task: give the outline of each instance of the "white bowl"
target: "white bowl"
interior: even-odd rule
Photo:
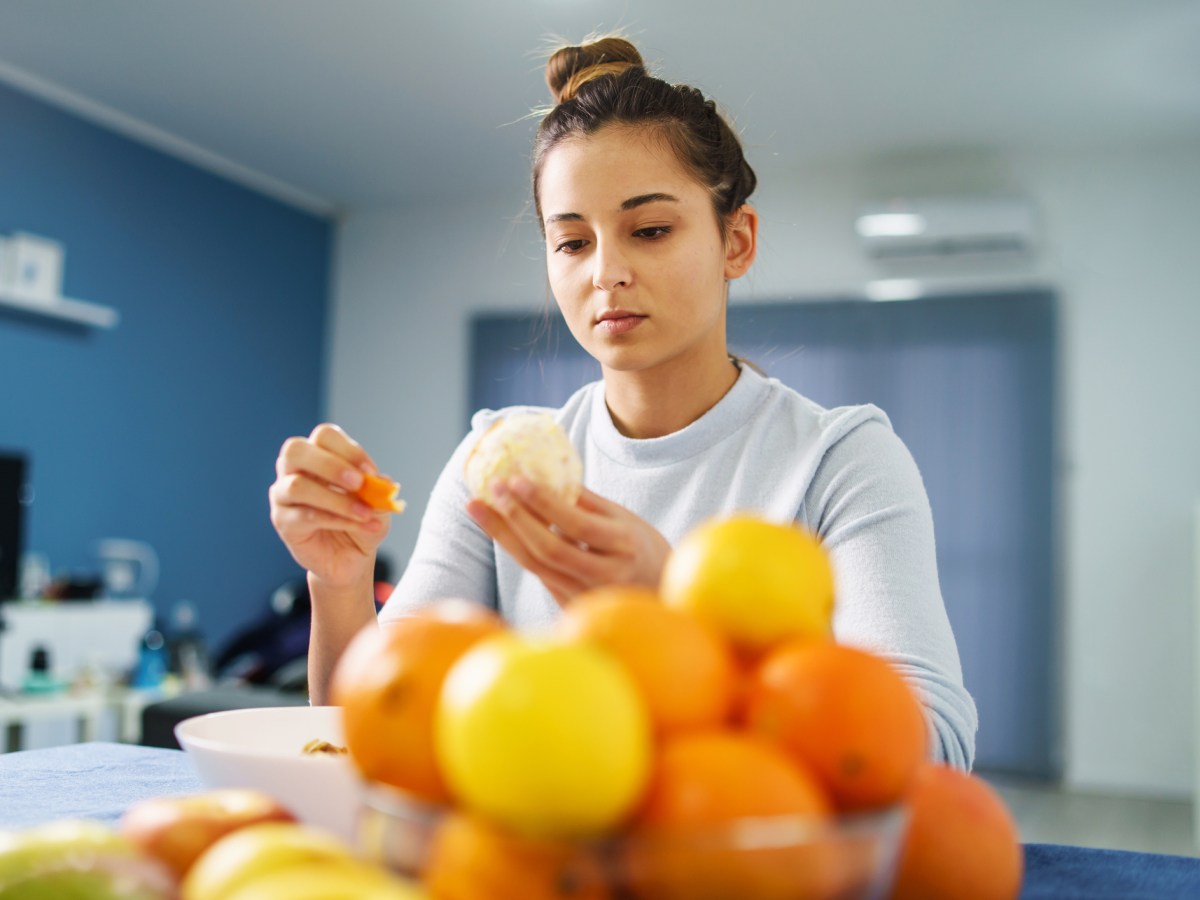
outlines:
[[[304,745],[317,738],[342,747],[341,708],[328,706],[237,709],[196,716],[177,723],[174,731],[180,744],[188,754],[202,782],[209,788],[242,787],[256,788],[273,796],[302,822],[325,828],[353,843],[356,838],[356,823],[363,796],[363,786],[348,755],[303,754]]]

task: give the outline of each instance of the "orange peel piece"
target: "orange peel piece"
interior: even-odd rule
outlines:
[[[400,489],[400,484],[385,476],[379,475],[364,474],[363,485],[353,494],[372,509],[388,511],[394,513],[402,513],[406,507],[405,501],[398,499],[397,495]]]

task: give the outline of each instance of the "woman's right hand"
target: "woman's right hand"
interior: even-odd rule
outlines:
[[[297,563],[330,587],[349,587],[362,582],[374,568],[376,550],[388,531],[391,514],[371,509],[351,493],[361,486],[363,473],[378,474],[377,467],[363,448],[336,425],[320,424],[307,438],[293,437],[283,443],[276,464],[276,479],[269,491],[271,522]]]

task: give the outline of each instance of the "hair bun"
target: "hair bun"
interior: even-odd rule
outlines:
[[[563,103],[572,99],[583,84],[607,74],[618,74],[633,66],[644,67],[642,57],[632,43],[622,37],[605,37],[577,46],[563,47],[554,52],[546,64],[546,82],[556,103]]]

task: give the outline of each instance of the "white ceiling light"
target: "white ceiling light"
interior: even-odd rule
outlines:
[[[913,300],[924,296],[925,292],[921,282],[916,279],[882,279],[870,281],[865,285],[864,292],[868,299],[874,301],[898,301]]]
[[[874,213],[858,216],[856,223],[856,229],[859,235],[865,237],[879,237],[910,236],[922,234],[926,228],[926,220],[922,215],[914,213]]]

